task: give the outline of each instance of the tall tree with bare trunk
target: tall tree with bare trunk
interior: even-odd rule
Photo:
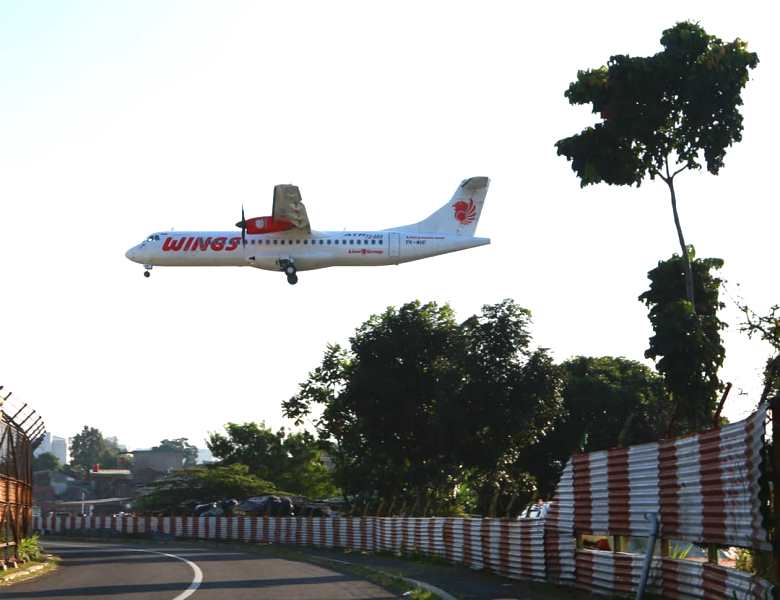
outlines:
[[[686,170],[699,170],[704,163],[710,173],[717,175],[723,165],[727,148],[742,138],[743,120],[738,107],[742,105],[741,93],[749,78],[749,71],[758,65],[758,55],[747,50],[747,44],[738,38],[728,44],[708,33],[696,23],[682,22],[663,32],[661,39],[662,51],[650,57],[612,56],[606,66],[579,72],[564,94],[571,104],[592,104],[592,112],[601,116],[602,121],[576,135],[559,140],[556,144],[558,154],[568,159],[583,186],[603,182],[615,185],[640,185],[645,177],[660,178],[668,187],[681,255],[684,259],[686,296],[695,312],[693,279],[688,246],[685,240],[678,212],[675,177]]]

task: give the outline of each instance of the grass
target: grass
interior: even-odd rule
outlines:
[[[30,561],[23,564],[18,567],[0,571],[0,587],[8,587],[26,581],[40,577],[53,571],[58,568],[60,558],[56,556],[43,554],[39,559]],[[32,572],[28,572],[29,568],[36,565],[41,565],[44,567]]]

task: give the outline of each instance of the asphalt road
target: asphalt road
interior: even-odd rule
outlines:
[[[99,600],[106,599],[119,600],[253,600],[258,599],[293,600],[390,599],[396,596],[370,582],[314,565],[250,553],[193,547],[185,545],[150,547],[82,542],[45,542],[46,551],[62,556],[62,563],[57,570],[40,578],[0,589],[0,600],[17,600],[33,599],[48,600],[76,599]]]

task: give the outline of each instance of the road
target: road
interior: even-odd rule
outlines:
[[[142,600],[251,600],[259,599],[292,600],[390,599],[398,597],[366,580],[310,564],[258,554],[182,545],[170,546],[137,546],[67,541],[69,542],[45,542],[46,551],[62,556],[62,563],[57,570],[40,578],[0,589],[0,600],[38,599],[43,600],[83,599]]]

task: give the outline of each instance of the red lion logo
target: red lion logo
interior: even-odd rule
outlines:
[[[454,214],[455,218],[460,224],[465,225],[471,224],[475,220],[476,212],[476,208],[472,199],[470,198],[468,202],[461,200],[452,205],[454,209]]]

